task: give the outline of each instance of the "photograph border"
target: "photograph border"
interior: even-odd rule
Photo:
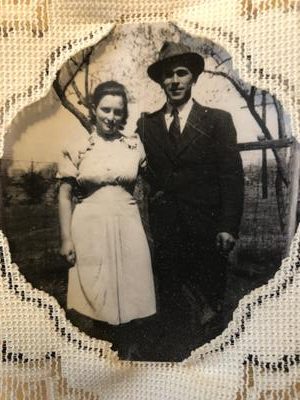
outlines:
[[[274,287],[274,277],[272,281],[256,289],[241,299],[238,306],[235,310],[231,321],[227,327],[220,336],[196,350],[192,354],[189,358],[175,364],[188,365],[195,365],[208,354],[222,352],[228,346],[233,345],[235,338],[239,338],[241,333],[245,328],[246,322],[252,318],[252,312],[255,308],[263,307],[264,302],[271,298],[275,298],[282,293],[286,292],[288,285],[293,284],[293,275],[299,267],[298,252],[300,231],[298,231],[291,242],[290,253],[288,257],[282,260],[282,264],[275,276],[279,279]],[[14,291],[14,294],[27,301],[34,307],[41,309],[45,309],[49,304],[49,312],[48,317],[55,324],[59,324],[64,317],[64,312],[57,302],[55,298],[40,290],[32,289],[30,283],[26,282],[16,267],[11,262],[8,241],[1,233],[0,239],[1,251],[1,272],[4,285],[3,286],[4,293]],[[92,338],[79,332],[68,320],[63,320],[63,326],[60,328],[62,337],[69,342],[73,342],[74,338],[68,336],[66,329],[71,328],[78,336],[78,347],[81,351],[94,352],[99,356],[110,357],[123,365],[139,366],[140,363],[128,361],[119,361],[115,353],[111,351],[110,344],[97,339]],[[66,60],[61,59],[52,66],[52,74],[58,70]],[[247,361],[260,365],[261,363],[272,362],[276,364],[276,360],[261,360],[258,358]],[[7,112],[4,115],[4,121],[12,120],[14,116]],[[182,24],[175,24],[180,27],[192,24],[187,20]],[[85,43],[84,46],[76,48],[75,53],[90,45]],[[111,25],[103,35],[102,40],[106,37],[113,25]],[[42,293],[43,302],[39,302],[39,293]],[[26,297],[28,290],[32,295],[31,299]],[[18,358],[18,355],[10,355],[10,359]],[[141,362],[144,364],[156,364],[156,362]],[[227,48],[225,43],[221,43],[230,53],[231,49]],[[93,38],[92,42],[98,43],[98,39]],[[229,333],[236,327],[234,335]],[[215,41],[213,37],[205,35],[211,40]],[[239,317],[239,323],[237,327],[236,321]],[[46,87],[44,94],[50,89]],[[293,359],[294,355],[290,354],[291,358]],[[30,100],[33,102],[38,99]],[[70,57],[69,53],[66,59]],[[284,99],[282,104],[285,105]],[[172,363],[164,363],[168,365]]]

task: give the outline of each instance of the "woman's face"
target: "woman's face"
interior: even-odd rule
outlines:
[[[106,95],[101,98],[96,109],[96,114],[97,126],[101,133],[108,135],[115,134],[119,129],[122,123],[124,116],[124,101],[122,97],[118,95]]]

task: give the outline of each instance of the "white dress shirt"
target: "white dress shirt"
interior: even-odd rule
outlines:
[[[187,102],[177,107],[180,125],[180,132],[182,133],[191,110],[193,105],[193,100],[191,97]],[[170,103],[166,103],[165,112],[165,118],[167,129],[169,130],[173,117],[172,113],[173,107]]]

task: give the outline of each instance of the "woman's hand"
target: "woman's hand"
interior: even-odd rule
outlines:
[[[75,249],[73,243],[71,239],[67,239],[69,240],[63,240],[62,243],[60,251],[60,255],[66,258],[67,262],[71,263],[70,264],[74,265],[76,260],[76,256]]]

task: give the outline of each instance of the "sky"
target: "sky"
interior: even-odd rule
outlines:
[[[91,90],[101,81],[114,79],[124,84],[128,91],[129,103],[129,116],[126,128],[127,132],[134,132],[137,120],[142,112],[151,112],[157,110],[164,104],[165,98],[160,86],[148,78],[146,71],[148,65],[155,61],[157,54],[165,39],[178,41],[183,40],[195,51],[201,50],[202,42],[198,39],[187,36],[172,25],[159,24],[145,26],[137,25],[119,27],[96,49],[93,60],[90,66],[90,82]],[[76,134],[87,134],[76,118],[62,106],[51,88],[47,96],[23,110],[19,114],[13,122],[5,140],[5,149],[4,158],[13,159],[11,168],[26,169],[32,160],[41,168],[47,163],[56,162],[63,145],[69,141],[76,140]],[[222,109],[231,113],[237,132],[238,142],[256,141],[261,131],[246,107],[246,103],[237,93],[229,81],[221,77],[213,77],[209,74],[202,73],[193,89],[193,97],[203,105]],[[277,118],[274,105],[267,105],[266,113],[267,117],[267,124],[274,137],[277,138]],[[253,152],[241,152],[244,164],[254,163],[259,164],[261,160],[261,152],[257,151]],[[205,68],[211,71],[215,66],[215,61],[210,58],[205,58]],[[222,57],[228,57],[224,49],[219,49],[216,45],[215,50],[219,51]],[[83,76],[79,75],[78,84],[80,88],[83,84]],[[226,71],[230,66],[230,62],[221,67]],[[268,158],[273,158],[272,153],[268,150]],[[267,104],[271,98],[267,96]],[[257,102],[262,101],[257,97]]]

